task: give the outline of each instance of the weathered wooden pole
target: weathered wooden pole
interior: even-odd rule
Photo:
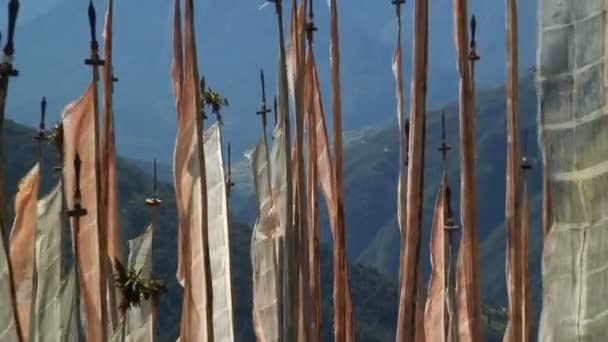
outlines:
[[[157,213],[157,209],[162,203],[158,196],[157,187],[157,162],[155,157],[153,165],[153,187],[152,196],[146,199],[145,202],[146,206],[149,208],[150,222],[152,234],[152,247],[154,244],[154,238],[155,234]],[[151,300],[152,304],[152,308],[151,312],[152,318],[151,322],[152,326],[152,330],[155,335],[156,324],[156,320],[158,313],[158,299],[156,296],[152,296]],[[154,265],[153,248],[151,250],[150,265],[151,279],[154,272]]]
[[[43,154],[42,152],[43,148],[43,143],[49,139],[46,133],[45,120],[45,116],[47,104],[45,96],[41,101],[41,116],[38,131],[34,138],[37,142],[38,156],[39,164],[43,163],[42,162],[42,158]]]
[[[75,187],[73,197],[73,207],[67,211],[67,215],[72,219],[74,255],[75,254],[74,260],[75,266],[74,268],[76,279],[79,280],[81,275],[84,271],[80,269],[80,265],[79,258],[80,254],[79,245],[76,241],[78,240],[78,234],[80,234],[80,218],[87,215],[88,213],[86,208],[82,207],[81,202],[80,175],[81,171],[81,161],[78,152],[74,160],[75,182]],[[80,286],[76,286],[76,296],[78,304],[76,306],[76,314],[77,320],[79,323],[81,318],[80,297]],[[80,340],[80,327],[79,330],[78,328]],[[77,324],[79,328],[81,324]]]
[[[19,0],[10,0],[8,4],[8,34],[7,41],[3,50],[3,57],[0,63],[0,232],[3,236],[5,247],[7,247],[7,240],[10,233],[6,220],[7,210],[7,205],[5,197],[5,189],[4,184],[5,180],[4,159],[4,134],[3,130],[7,97],[10,78],[18,76],[20,72],[13,68],[12,60],[15,51],[14,46],[14,39],[15,27],[20,5]]]
[[[88,16],[90,31],[90,57],[84,60],[84,64],[90,66],[92,71],[93,100],[94,114],[95,154],[96,152],[95,165],[96,200],[98,208],[98,212],[96,215],[97,221],[99,245],[100,281],[101,321],[102,341],[106,341],[108,336],[113,332],[108,332],[108,299],[112,300],[114,296],[109,294],[108,287],[111,280],[108,275],[110,269],[106,254],[106,226],[103,203],[101,196],[101,186],[100,177],[101,173],[100,154],[99,106],[98,86],[99,80],[99,67],[105,66],[105,61],[99,57],[99,45],[96,36],[96,13],[95,8],[91,0],[88,7]],[[116,311],[112,307],[112,312]]]
[[[298,283],[296,274],[298,264],[296,258],[295,233],[293,229],[293,194],[291,155],[291,138],[290,117],[288,99],[288,86],[286,58],[282,0],[268,0],[275,4],[279,37],[279,88],[278,107],[281,111],[280,116],[277,110],[277,126],[282,128],[283,134],[283,145],[279,147],[285,152],[284,165],[276,165],[285,170],[286,199],[280,211],[286,219],[282,224],[285,229],[282,273],[284,278],[282,287],[283,291],[282,330],[283,341],[296,341],[297,331],[298,301]]]

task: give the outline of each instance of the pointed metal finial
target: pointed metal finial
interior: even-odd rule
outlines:
[[[94,68],[98,67],[105,66],[105,62],[98,56],[99,47],[96,36],[96,12],[92,0],[90,0],[88,8],[88,17],[90,29],[90,36],[91,40],[90,43],[91,53],[90,58],[85,59],[85,65],[88,65]]]
[[[47,138],[45,132],[45,115],[47,103],[45,97],[43,97],[40,104],[41,106],[41,115],[38,134],[34,137],[34,139],[39,140],[47,140]]]
[[[158,159],[154,158],[153,163],[153,195],[151,198],[147,198],[145,201],[146,205],[150,207],[154,207],[158,206],[162,204],[162,201],[158,198],[157,185],[157,160]]]
[[[41,118],[40,125],[39,127],[41,131],[44,131],[45,129],[45,115],[47,104],[46,98],[43,95],[41,102]]]
[[[88,17],[90,29],[91,45],[91,49],[97,51],[98,49],[98,43],[96,37],[96,11],[94,6],[92,0],[90,0],[88,8]]]
[[[471,43],[475,44],[476,42],[476,29],[477,25],[476,16],[473,14],[471,18],[470,24],[471,32]]]
[[[276,4],[275,5],[276,12],[279,13],[282,11],[282,0],[267,0],[267,2],[272,3]]]
[[[305,25],[305,30],[307,34],[307,38],[309,45],[312,45],[314,38],[314,32],[318,31],[318,28],[315,26],[314,21],[313,4],[313,0],[309,0],[309,12],[308,21]]]
[[[8,35],[7,42],[3,50],[5,55],[9,57],[12,57],[14,53],[14,37],[16,22],[19,10],[20,4],[18,0],[10,0],[8,4]]]
[[[263,69],[260,69],[260,75],[262,94],[262,103],[264,107],[266,104],[266,99],[265,84],[265,80],[264,73]]]
[[[481,58],[480,57],[477,52],[477,43],[476,38],[477,22],[476,17],[473,13],[470,23],[471,34],[470,47],[469,60],[472,61],[477,61]]]
[[[203,91],[206,89],[206,85],[205,76],[202,76],[199,83],[200,90]]]
[[[266,115],[271,111],[268,107],[267,109],[266,100],[265,81],[263,69],[261,69],[260,72],[260,77],[262,92],[262,101],[260,110],[256,112],[256,114],[261,116],[263,126],[265,129],[267,120]]]
[[[312,22],[314,18],[314,11],[313,0],[309,0],[309,9],[308,16],[310,21]]]
[[[447,155],[450,150],[451,150],[451,146],[447,144],[446,137],[445,112],[442,112],[441,129],[441,138],[442,140],[440,145],[438,149],[442,154],[442,160],[445,162],[447,159]]]

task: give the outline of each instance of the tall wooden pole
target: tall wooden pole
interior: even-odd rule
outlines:
[[[445,205],[444,240],[444,259],[443,263],[444,267],[444,295],[445,299],[444,304],[444,310],[447,314],[447,330],[444,331],[443,337],[445,342],[456,342],[457,332],[456,307],[455,296],[455,286],[454,257],[455,253],[454,240],[454,236],[460,228],[456,223],[454,219],[451,204],[451,190],[449,186],[448,175],[448,153],[452,148],[447,142],[446,136],[445,113],[442,113],[441,130],[442,141],[438,149],[442,155],[445,191]]]
[[[520,262],[522,250],[520,235],[521,221],[519,216],[520,184],[519,166],[520,162],[519,135],[519,107],[518,72],[518,40],[517,17],[517,0],[506,0],[506,33],[507,67],[507,97],[506,120],[507,124],[506,179],[506,193],[505,224],[507,232],[507,284],[509,304],[509,315],[507,329],[505,336],[505,342],[521,341],[522,331],[522,287],[521,279],[523,271]]]
[[[155,157],[153,167],[153,193],[152,197],[146,199],[145,202],[146,205],[149,209],[150,221],[152,236],[152,243],[150,269],[151,274],[154,274],[154,264],[153,249],[155,232],[156,228],[157,214],[157,209],[162,203],[158,196],[157,187],[157,163]],[[158,299],[155,295],[151,298],[152,306],[152,322],[151,320],[153,334],[155,334],[156,326],[156,320],[158,313]],[[149,277],[152,278],[152,275]]]
[[[529,185],[529,177],[532,169],[532,165],[527,156],[527,135],[524,131],[523,144],[523,155],[521,159],[520,166],[522,173],[522,200],[519,214],[521,222],[520,225],[520,237],[521,251],[520,255],[521,283],[521,304],[519,308],[521,311],[521,342],[527,342],[531,341],[532,325],[531,312],[532,314],[531,302],[530,279],[529,259],[530,247],[530,208]]]
[[[114,296],[108,296],[108,273],[109,269],[106,254],[106,226],[103,213],[105,209],[103,206],[101,195],[101,183],[99,178],[101,174],[100,155],[99,108],[98,86],[99,78],[99,67],[104,66],[105,62],[99,57],[99,47],[96,35],[96,14],[95,9],[91,0],[88,7],[88,15],[90,30],[90,57],[85,59],[84,63],[91,67],[92,73],[93,94],[94,116],[95,151],[96,155],[95,162],[95,175],[97,208],[98,212],[96,216],[97,220],[99,247],[100,279],[100,285],[102,337],[102,341],[106,341],[111,332],[108,331],[108,298]]]
[[[476,43],[475,36],[476,23],[473,19],[471,23],[471,38],[470,42],[467,24],[468,11],[467,6],[467,0],[454,0],[455,14],[455,29],[460,89],[459,101],[460,105],[459,111],[460,131],[461,205],[462,238],[460,243],[457,280],[458,296],[459,336],[461,340],[476,342],[481,341],[481,317],[479,275],[479,243],[477,221],[478,223],[478,202],[476,171],[475,114],[475,105],[474,64],[479,58],[475,50]]]
[[[10,228],[6,221],[8,205],[5,195],[5,171],[4,166],[5,164],[4,151],[5,146],[4,141],[4,124],[6,103],[10,78],[18,76],[19,72],[13,68],[12,61],[14,51],[14,35],[16,22],[20,5],[19,0],[10,0],[8,4],[8,37],[7,42],[3,50],[4,54],[2,61],[0,63],[0,239],[3,244],[8,256],[9,246],[8,241],[10,233]],[[13,284],[11,281],[11,291],[14,317],[18,317],[17,313],[16,292]],[[7,261],[7,267],[12,275],[11,263]],[[17,333],[20,335],[21,328],[17,327]],[[17,325],[19,324],[18,320],[15,320]]]
[[[41,101],[41,116],[39,125],[39,129],[37,133],[34,138],[37,142],[37,147],[39,164],[42,164],[43,151],[42,143],[48,140],[46,133],[45,120],[45,116],[47,104],[45,96]]]
[[[19,0],[10,0],[8,4],[8,34],[7,41],[3,50],[4,55],[0,65],[0,232],[3,236],[3,241],[6,248],[8,245],[7,240],[10,233],[9,228],[6,221],[7,205],[5,197],[5,189],[4,184],[5,180],[4,159],[4,124],[6,103],[10,78],[18,76],[19,72],[13,68],[12,60],[15,51],[14,46],[14,39],[15,27],[20,5]]]
[[[426,111],[428,54],[428,0],[417,0],[414,5],[414,39],[413,60],[414,66],[412,78],[411,107],[410,115],[411,119],[411,134],[409,138],[409,156],[407,186],[406,236],[405,241],[406,247],[402,255],[400,275],[402,288],[400,292],[399,317],[397,328],[397,341],[412,341],[421,335],[419,323],[420,319],[419,313],[423,312],[418,299],[423,290],[420,285],[421,269],[420,247],[421,243],[424,174],[425,154]]]
[[[75,266],[75,275],[77,280],[80,279],[80,274],[84,271],[80,269],[79,255],[80,256],[79,244],[76,242],[80,233],[80,218],[87,215],[88,213],[86,208],[82,207],[81,202],[80,177],[81,160],[77,152],[74,162],[75,180],[75,188],[73,196],[73,208],[67,211],[67,214],[72,220],[74,247],[74,252],[75,256],[74,260]],[[80,295],[79,286],[76,286],[77,292],[78,303],[76,306],[77,313],[76,314],[78,321],[82,317],[80,310]],[[105,332],[105,328],[101,330]]]
[[[285,152],[285,158],[284,165],[277,166],[285,169],[286,177],[286,200],[281,211],[285,213],[286,221],[284,223],[285,231],[283,257],[283,268],[282,272],[283,284],[283,293],[282,297],[284,301],[282,313],[282,335],[284,341],[296,341],[297,323],[294,319],[298,314],[297,305],[298,301],[297,294],[297,277],[293,276],[297,273],[297,263],[295,251],[295,237],[292,220],[293,216],[293,193],[291,155],[291,137],[290,118],[288,100],[288,88],[284,29],[283,22],[283,13],[282,0],[269,0],[275,4],[279,36],[279,50],[280,54],[279,73],[279,89],[278,106],[283,111],[280,116],[276,110],[277,116],[277,125],[283,125],[284,142],[282,148]]]
[[[316,93],[308,93],[308,97],[305,97],[306,102],[304,104],[308,118],[308,194],[308,223],[309,231],[302,237],[308,241],[308,259],[302,261],[308,263],[309,271],[309,277],[306,285],[310,292],[310,299],[304,299],[310,301],[310,332],[309,339],[312,341],[320,341],[321,337],[321,285],[319,221],[318,214],[318,177],[317,124],[317,120],[316,115],[320,115],[320,113],[315,113],[314,104]],[[314,11],[313,0],[308,0],[308,20],[305,25],[308,53],[309,60],[305,61],[313,67],[314,57],[314,49],[313,45],[314,37],[314,33],[318,30],[314,22]],[[305,89],[318,91],[314,74],[317,70],[309,70],[308,65],[304,72]]]

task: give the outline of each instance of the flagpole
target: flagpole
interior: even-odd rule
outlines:
[[[521,280],[523,270],[520,263],[522,248],[520,241],[521,228],[520,209],[520,174],[518,169],[521,165],[519,139],[519,108],[518,73],[518,40],[517,17],[517,0],[506,0],[506,27],[507,91],[506,119],[507,133],[506,170],[506,181],[505,224],[507,232],[507,280],[509,317],[505,337],[505,342],[521,341],[522,335],[522,313],[521,309],[523,290]]]
[[[396,341],[413,340],[421,335],[424,329],[420,326],[422,309],[418,299],[423,290],[420,281],[421,260],[420,255],[422,224],[423,195],[426,128],[426,116],[428,53],[428,28],[429,24],[428,5],[428,0],[421,0],[414,3],[414,23],[413,68],[411,92],[411,127],[412,133],[409,139],[409,155],[411,159],[407,171],[407,195],[405,200],[407,205],[405,224],[405,246],[401,258],[400,282],[401,288]]]
[[[309,259],[303,261],[309,263],[309,269],[308,286],[310,290],[311,309],[311,329],[309,338],[313,341],[320,341],[321,337],[321,283],[319,233],[317,189],[318,184],[317,145],[317,127],[312,106],[312,102],[315,94],[310,92],[308,102],[303,105],[307,107],[309,139],[308,137],[309,173],[308,177],[310,181],[308,198],[309,206],[309,231],[305,238],[308,238],[308,251]],[[312,64],[314,61],[314,34],[318,29],[315,24],[314,19],[314,11],[313,0],[308,0],[308,20],[305,24],[308,52],[310,60],[308,62]],[[315,83],[314,74],[308,75],[308,68],[306,68],[305,74],[311,77],[306,80],[312,84],[305,85],[305,89],[315,90],[313,84]]]
[[[443,263],[444,271],[444,310],[447,314],[447,331],[443,330],[443,341],[450,342],[454,342],[457,324],[455,319],[454,276],[453,258],[454,250],[454,234],[461,228],[455,223],[451,208],[448,175],[448,153],[452,148],[447,142],[446,135],[445,112],[442,112],[441,129],[441,134],[442,142],[438,148],[442,156],[444,180],[445,184],[442,185],[447,193],[442,195],[446,201],[445,206],[446,210],[444,218],[444,259]]]
[[[274,3],[276,12],[279,35],[280,68],[279,75],[279,107],[286,109],[281,118],[276,111],[278,120],[283,120],[283,122],[277,121],[277,125],[284,125],[284,146],[282,146],[286,153],[284,166],[286,175],[286,202],[281,210],[285,212],[285,216],[287,219],[285,223],[284,265],[282,273],[286,278],[286,283],[284,284],[283,299],[288,302],[284,306],[282,319],[283,331],[282,337],[285,342],[296,341],[296,322],[291,319],[297,317],[297,305],[298,301],[296,287],[298,281],[294,282],[293,277],[297,271],[297,263],[294,246],[294,236],[292,218],[293,218],[292,195],[293,191],[291,161],[291,140],[290,119],[288,101],[288,91],[287,72],[284,31],[283,26],[282,0],[268,0]]]
[[[106,64],[99,56],[99,46],[96,37],[96,14],[94,6],[91,0],[88,7],[88,15],[90,30],[90,48],[91,50],[89,58],[85,59],[84,63],[92,68],[92,73],[94,117],[93,123],[94,125],[95,143],[95,151],[96,155],[95,162],[95,172],[96,192],[98,207],[98,211],[103,212],[104,208],[100,198],[101,190],[100,178],[101,172],[100,161],[99,136],[99,100],[98,95],[99,67]],[[106,249],[105,224],[103,216],[98,213],[96,216],[97,220],[99,245],[100,281],[101,323],[102,341],[106,341],[108,334],[107,327],[108,329],[107,286],[107,280],[108,269],[105,254]]]
[[[81,273],[79,257],[80,256],[79,245],[77,242],[78,238],[78,234],[80,234],[80,218],[88,214],[87,209],[82,207],[81,202],[80,176],[81,166],[81,161],[78,152],[74,160],[75,182],[75,188],[73,196],[73,208],[67,211],[67,215],[72,219],[73,235],[73,242],[75,258],[74,259],[75,266],[74,268],[77,282],[80,278]],[[77,318],[81,319],[80,305],[76,305],[77,315],[76,313]],[[76,285],[78,302],[80,304],[80,287]],[[79,323],[77,327],[81,327]],[[80,335],[80,329],[78,329],[79,333]]]
[[[530,218],[529,197],[529,178],[532,166],[527,156],[527,140],[525,133],[524,138],[524,148],[520,166],[523,174],[523,198],[520,216],[522,220],[521,228],[522,248],[521,260],[522,274],[521,282],[522,294],[522,305],[521,309],[522,313],[522,329],[521,342],[529,342],[531,339],[531,313],[530,282],[530,275],[528,262],[529,258],[529,246],[530,234],[529,230],[530,226],[529,222]]]
[[[4,125],[6,101],[8,93],[9,81],[10,77],[17,77],[19,74],[18,70],[14,69],[12,64],[12,60],[14,52],[14,31],[20,5],[19,0],[10,0],[8,4],[8,37],[7,42],[3,50],[4,54],[3,59],[0,64],[0,239],[3,244],[7,257],[9,253],[9,245],[8,241],[10,234],[10,227],[6,224],[7,206],[5,195],[5,172],[4,165],[5,165],[4,150],[5,146],[4,141]],[[12,280],[10,287],[14,317],[18,317],[17,313],[16,292]],[[19,338],[22,340],[21,331],[18,326],[16,330]],[[7,262],[8,271],[12,274],[11,262]],[[15,319],[15,323],[19,325],[18,319]]]
[[[475,138],[476,122],[476,87],[475,70],[476,62],[480,60],[480,56],[477,51],[477,42],[476,38],[477,22],[474,13],[471,18],[470,25],[471,32],[469,57],[470,69],[470,75],[469,108],[472,112],[469,117],[470,121],[468,125],[472,134],[470,143],[472,148],[471,155],[475,155]],[[475,268],[475,273],[479,272],[480,263],[479,259],[478,220],[478,199],[475,157],[472,157],[473,173],[472,181],[469,185],[474,189],[470,189],[469,195],[474,199],[471,203],[472,216],[468,223],[474,225],[474,231],[471,226],[466,227],[475,232],[472,236],[473,242],[471,247],[474,257],[472,261]],[[482,334],[480,286],[479,274],[475,274],[472,288],[476,289],[469,295],[474,296],[476,305],[472,309],[475,314],[474,320],[479,321],[474,324],[476,336],[471,336],[474,342],[478,342],[483,338]],[[455,314],[458,319],[460,314],[456,309]]]
[[[10,0],[8,4],[8,38],[3,50],[4,53],[2,62],[0,64],[0,232],[3,236],[3,240],[6,248],[8,245],[7,240],[10,233],[9,228],[6,224],[6,215],[7,205],[5,197],[5,188],[4,184],[5,180],[4,159],[4,125],[6,101],[8,93],[9,81],[11,77],[17,77],[19,74],[18,70],[14,69],[12,62],[14,51],[14,38],[15,26],[19,10],[20,4],[18,0]]]
[[[42,145],[44,141],[48,140],[45,129],[45,124],[46,100],[44,96],[41,101],[41,116],[38,133],[33,137],[37,142],[37,153],[39,169],[42,174],[43,149]],[[34,266],[32,280],[32,293],[36,293],[38,286],[37,257],[37,250],[38,249],[34,248]],[[35,312],[37,296],[32,296],[31,307],[31,320],[33,323]]]
[[[308,241],[306,237],[309,229],[306,203],[307,203],[304,160],[304,120],[303,97],[303,85],[304,75],[303,68],[305,43],[300,28],[305,28],[305,20],[300,23],[300,9],[296,0],[292,0],[292,22],[295,35],[291,36],[290,48],[295,57],[294,94],[295,116],[295,136],[296,166],[294,170],[296,178],[296,184],[295,195],[297,210],[294,220],[298,225],[294,228],[295,236],[294,240],[296,259],[298,270],[298,328],[298,339],[310,340],[310,308],[308,300],[310,296],[309,281],[310,275]],[[305,6],[301,9],[306,13],[306,0],[300,0],[300,6]]]
[[[45,119],[45,115],[47,103],[44,96],[41,101],[41,116],[40,120],[38,133],[33,137],[37,142],[38,156],[39,164],[43,163],[42,162],[43,157],[42,146],[43,142],[49,140],[46,134]]]
[[[194,102],[196,109],[203,115],[195,116],[196,141],[198,152],[198,161],[199,173],[201,180],[200,192],[201,206],[201,228],[202,252],[203,268],[207,274],[204,277],[204,285],[203,296],[205,297],[204,320],[207,342],[213,342],[215,338],[213,319],[213,289],[211,275],[209,240],[209,232],[207,219],[208,213],[208,205],[205,158],[203,137],[205,112],[203,103],[199,100]],[[204,93],[205,87],[204,77],[200,79],[200,83],[195,82],[199,77],[197,61],[196,63],[197,53],[195,40],[194,21],[194,0],[185,0],[185,39],[187,40],[185,46],[186,62],[190,64],[184,66],[185,73],[184,87],[194,86],[194,93],[197,97]],[[194,80],[193,84],[185,84],[192,77]]]
[[[481,313],[479,287],[479,262],[478,219],[478,202],[475,154],[475,105],[474,64],[479,58],[475,51],[475,35],[476,21],[471,19],[471,41],[468,37],[467,16],[467,0],[454,0],[454,22],[455,40],[457,51],[457,62],[460,80],[459,110],[460,132],[460,150],[461,188],[460,198],[462,233],[459,252],[457,284],[460,293],[458,297],[459,333],[460,340],[481,341]],[[471,50],[467,45],[471,44]]]
[[[158,196],[157,187],[157,163],[156,158],[154,158],[153,169],[153,193],[152,197],[146,199],[145,202],[146,205],[149,209],[149,216],[151,228],[152,238],[152,243],[150,263],[150,270],[153,275],[154,273],[154,265],[153,250],[155,232],[156,228],[157,214],[157,209],[162,203]],[[158,313],[158,299],[155,295],[151,298],[152,304],[152,331],[155,332],[156,321],[156,317]]]
[[[407,134],[405,131],[405,127],[407,120],[405,116],[403,100],[403,87],[402,64],[401,58],[402,52],[402,29],[401,6],[405,4],[405,0],[392,0],[391,3],[395,6],[395,10],[397,19],[398,36],[397,41],[397,52],[400,58],[396,70],[396,85],[398,98],[397,101],[399,136],[399,184],[397,205],[400,212],[399,219],[400,236],[401,240],[400,253],[400,261],[402,258],[402,254],[405,248],[406,217],[407,205],[406,207],[407,181],[407,156],[409,144]],[[399,282],[401,282],[401,267],[399,267]]]

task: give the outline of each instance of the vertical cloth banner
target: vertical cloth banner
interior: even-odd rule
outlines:
[[[213,290],[213,307],[214,337],[216,341],[229,342],[234,341],[234,326],[231,277],[229,226],[227,189],[227,185],[222,154],[221,134],[220,123],[216,122],[204,132],[203,139],[204,143],[207,187],[207,195],[213,200],[208,202],[209,246],[212,282]]]
[[[15,199],[15,216],[9,242],[9,251],[12,274],[13,284],[16,299],[18,320],[22,338],[26,341],[30,339],[30,327],[32,312],[32,301],[35,295],[34,285],[35,245],[37,221],[37,209],[38,192],[40,181],[40,167],[38,162],[19,183],[18,190]]]
[[[96,342],[102,338],[102,329],[101,282],[100,237],[97,217],[99,205],[97,201],[97,183],[99,175],[95,172],[95,164],[98,157],[95,144],[94,86],[92,82],[82,97],[67,106],[63,112],[64,142],[64,161],[63,170],[67,207],[72,208],[74,204],[73,194],[75,189],[74,161],[77,154],[80,156],[81,162],[80,184],[82,196],[81,202],[83,207],[87,209],[87,215],[80,218],[80,230],[74,233],[75,243],[79,245],[78,266],[79,264],[80,288],[84,309],[84,319],[86,323],[86,335],[87,341]]]
[[[608,307],[605,294],[608,275],[608,260],[605,256],[608,249],[608,209],[605,204],[608,191],[608,122],[606,94],[607,66],[606,34],[608,30],[605,15],[608,5],[604,2],[588,2],[572,1],[566,6],[559,0],[540,1],[537,85],[539,90],[539,135],[544,169],[550,171],[546,175],[546,189],[552,196],[551,216],[545,218],[545,222],[552,222],[545,235],[542,265],[543,289],[543,304],[538,341],[547,342],[590,340],[602,341],[607,339]]]
[[[62,232],[64,228],[62,222],[62,184],[61,180],[47,196],[38,201],[37,208],[37,223],[36,250],[35,254],[36,262],[35,271],[37,275],[37,282],[34,311],[32,325],[32,341],[38,342],[49,341],[55,341],[48,332],[60,331],[61,316],[60,307],[60,295],[62,286]]]

